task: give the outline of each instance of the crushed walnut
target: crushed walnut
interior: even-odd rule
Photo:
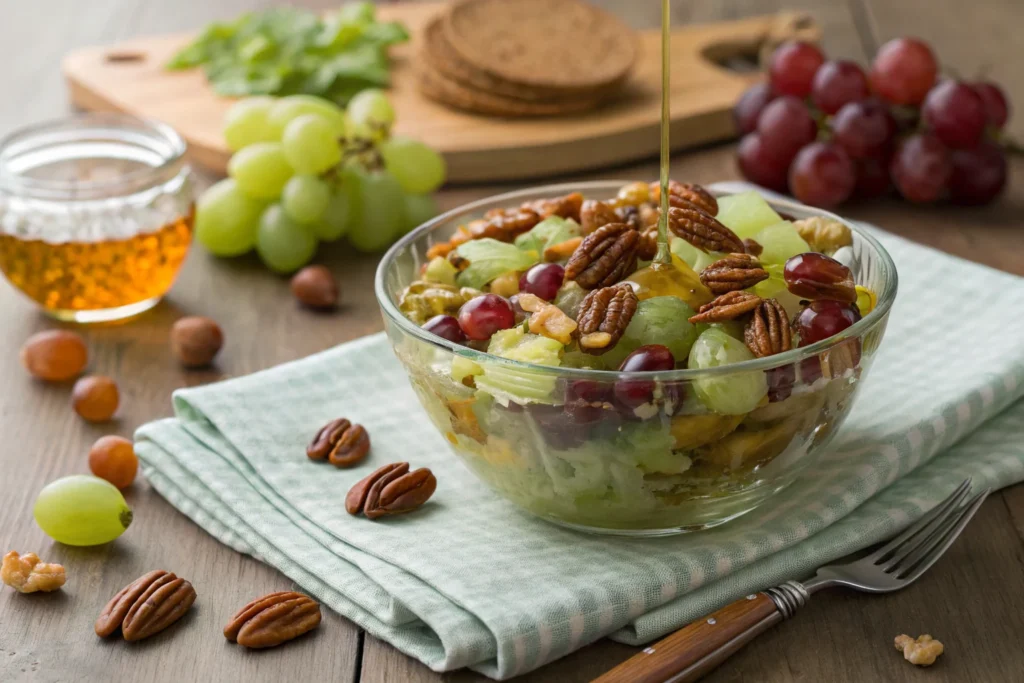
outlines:
[[[518,300],[520,306],[525,311],[531,313],[528,324],[530,332],[556,340],[563,344],[569,344],[572,340],[572,336],[577,328],[577,323],[563,312],[556,306],[532,294],[521,293]]]
[[[0,578],[3,582],[21,593],[30,593],[40,591],[48,592],[60,589],[64,584],[66,579],[64,567],[59,564],[42,562],[35,553],[28,553],[22,556],[16,551],[12,550],[5,555],[0,570]]]
[[[849,227],[834,219],[822,216],[815,216],[796,221],[793,224],[802,238],[806,241],[813,250],[829,254],[833,253],[842,247],[852,245],[852,233]]]
[[[895,649],[902,651],[905,659],[915,665],[922,666],[929,666],[933,664],[938,656],[944,652],[944,645],[939,641],[934,639],[928,634],[921,635],[916,640],[905,634],[901,634],[895,638]]]

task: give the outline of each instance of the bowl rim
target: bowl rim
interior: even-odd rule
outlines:
[[[389,268],[400,253],[424,235],[460,216],[501,204],[518,205],[522,200],[542,194],[553,196],[570,192],[578,192],[615,190],[632,181],[620,180],[599,180],[534,186],[490,196],[457,207],[441,214],[406,234],[388,250],[380,260],[375,275],[374,288],[378,303],[387,318],[409,334],[421,341],[476,362],[495,363],[533,372],[550,373],[572,378],[604,381],[639,374],[608,370],[543,365],[508,359],[454,343],[428,332],[405,316],[391,299],[385,286]],[[887,251],[876,238],[853,222],[828,211],[805,205],[757,187],[752,187],[774,208],[803,213],[807,212],[834,219],[846,225],[878,253],[885,278],[883,290],[877,293],[877,303],[870,312],[848,328],[837,334],[813,344],[770,356],[703,369],[679,369],[640,373],[647,377],[668,381],[681,381],[753,371],[763,371],[799,363],[853,338],[858,338],[884,320],[894,303],[898,287],[898,276],[895,264]],[[742,192],[710,190],[717,197],[736,195]]]

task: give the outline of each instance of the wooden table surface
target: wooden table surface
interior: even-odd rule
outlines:
[[[332,613],[315,634],[274,651],[253,653],[228,644],[218,635],[227,618],[251,597],[291,586],[275,571],[216,542],[168,504],[140,478],[127,493],[136,520],[123,539],[103,547],[78,549],[54,544],[35,526],[30,509],[42,485],[65,474],[87,472],[88,445],[105,433],[129,436],[140,423],[171,414],[171,390],[257,371],[381,329],[371,284],[376,259],[354,256],[342,248],[323,249],[318,258],[341,277],[345,306],[336,315],[314,315],[295,307],[285,280],[271,275],[252,258],[220,262],[196,248],[166,302],[129,324],[84,329],[91,351],[91,372],[117,377],[123,394],[118,421],[102,426],[87,425],[69,409],[68,388],[32,382],[18,362],[18,349],[31,332],[56,327],[4,283],[0,294],[0,550],[34,551],[67,567],[69,584],[58,594],[24,596],[0,589],[0,680],[211,681],[479,681],[482,677],[464,671],[440,676]],[[1024,673],[1024,485],[992,495],[966,533],[925,577],[902,593],[878,598],[838,591],[821,594],[795,618],[774,629],[709,677],[708,682],[1022,681]],[[786,8],[808,9],[821,24],[828,53],[864,62],[884,40],[908,33],[934,44],[942,62],[965,76],[987,71],[1024,108],[1020,30],[1024,23],[1024,4],[1017,0],[985,0],[967,5],[953,0],[681,0],[673,4],[675,21],[698,21],[751,15]],[[135,35],[183,30],[271,3],[267,0],[78,0],[33,0],[5,3],[0,15],[0,130],[67,113],[58,66],[61,55],[72,47],[118,40]],[[982,208],[914,207],[892,200],[849,208],[848,213],[920,242],[1024,276],[1024,157],[1011,160],[1012,188],[997,205]],[[91,625],[105,601],[127,582],[156,567],[176,571],[195,584],[200,598],[183,625],[132,647],[95,638]],[[215,370],[189,373],[178,368],[168,352],[168,326],[184,314],[207,314],[220,322],[228,338]],[[521,679],[535,681],[585,681],[632,655],[636,649],[603,640]],[[673,178],[705,182],[736,177],[732,144],[675,155]],[[930,671],[909,666],[892,647],[892,638],[900,632],[933,634],[946,644],[947,652]],[[656,0],[602,0],[637,26],[655,26],[659,14]],[[508,188],[507,186],[447,188],[438,196],[443,209]],[[656,178],[652,163],[602,171],[587,177]],[[1024,140],[1024,112],[1018,112],[1011,131]],[[330,0],[305,0],[319,9],[336,4]]]

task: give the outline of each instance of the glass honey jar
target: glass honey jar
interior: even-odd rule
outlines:
[[[23,128],[0,142],[0,270],[11,284],[54,318],[85,323],[115,320],[135,315],[156,305],[171,287],[191,245],[194,206],[193,181],[184,157],[186,146],[181,137],[166,124],[113,114],[85,114]]]

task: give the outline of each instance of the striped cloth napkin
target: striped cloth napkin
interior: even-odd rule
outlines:
[[[733,523],[709,532],[650,540],[596,537],[569,531],[533,518],[495,496],[459,462],[424,414],[385,338],[377,334],[253,375],[174,393],[175,416],[139,428],[136,448],[148,480],[169,501],[222,543],[274,566],[312,596],[438,672],[467,666],[499,680],[529,671],[604,636],[630,644],[646,643],[740,596],[811,572],[815,567],[897,532],[970,475],[976,487],[1001,487],[1024,479],[1024,280],[875,231],[897,264],[902,282],[886,335],[849,418],[818,465],[776,500]],[[432,468],[440,484],[432,501],[417,513],[373,524],[343,512],[343,497],[351,485],[381,464],[400,460]],[[323,423],[342,414],[366,426],[373,438],[372,458],[350,471],[310,462],[303,453],[307,440]],[[1000,314],[986,304],[998,298]]]

